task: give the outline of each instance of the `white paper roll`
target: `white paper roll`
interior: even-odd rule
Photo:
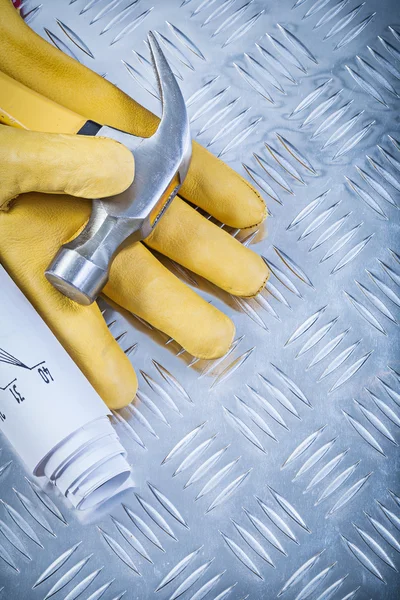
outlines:
[[[39,476],[46,475],[56,486],[58,479],[61,491],[76,506],[83,508],[110,498],[130,475],[129,466],[125,459],[125,452],[109,420],[110,411],[49,329],[3,268],[0,265],[0,431],[7,437],[33,474]]]

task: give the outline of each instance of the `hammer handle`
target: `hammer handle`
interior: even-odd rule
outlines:
[[[34,131],[52,133],[67,133],[71,134],[84,133],[88,130],[87,119],[34,91],[0,71],[0,122],[7,125]]]

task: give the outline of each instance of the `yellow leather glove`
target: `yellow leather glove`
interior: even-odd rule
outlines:
[[[221,356],[228,350],[234,335],[234,327],[229,318],[201,298],[179,280],[158,261],[149,249],[157,250],[232,294],[253,297],[264,285],[268,276],[267,267],[260,257],[202,216],[182,199],[189,200],[229,226],[243,228],[259,225],[266,216],[266,208],[260,196],[246,181],[194,142],[191,167],[179,197],[175,199],[146,243],[135,243],[123,249],[115,258],[104,293],[111,300],[170,335],[194,356],[211,359]],[[44,270],[61,245],[75,236],[90,216],[90,202],[68,196],[30,193],[19,196],[6,211],[0,212],[0,260],[108,405],[113,408],[122,407],[132,400],[136,392],[137,380],[129,361],[109,332],[97,305],[83,307],[70,301],[53,288],[44,277]],[[0,70],[25,85],[88,119],[107,124],[140,136],[152,135],[157,125],[157,119],[116,87],[53,47],[38,36],[23,22],[9,0],[0,0]],[[45,181],[41,182],[41,191],[54,185],[54,173],[42,165]],[[69,133],[66,123],[52,123],[51,132]],[[34,130],[43,115],[29,115],[27,127]],[[104,182],[93,182],[92,185],[114,185],[112,178]],[[10,184],[9,196],[19,189]],[[64,190],[83,195],[78,188]],[[64,186],[57,183],[55,191],[61,191]],[[126,184],[118,176],[118,185]],[[2,102],[0,85],[0,116]]]

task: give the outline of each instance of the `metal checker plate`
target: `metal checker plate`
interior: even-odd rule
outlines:
[[[23,3],[27,21],[41,35],[109,79],[154,111],[159,110],[144,40],[149,28],[159,31],[188,102],[194,136],[259,187],[270,207],[269,234],[247,240],[270,263],[272,274],[267,292],[254,301],[235,301],[171,264],[171,268],[234,319],[238,337],[228,357],[215,363],[195,362],[163,335],[108,308],[104,316],[124,349],[130,348],[134,367],[142,372],[138,406],[116,415],[116,425],[133,463],[137,488],[123,496],[123,502],[89,516],[73,512],[51,488],[46,495],[26,479],[22,464],[5,444],[1,456],[0,599],[72,598],[114,600],[123,598],[252,599],[281,597],[302,600],[398,598],[400,558],[400,488],[397,480],[400,415],[400,369],[397,338],[400,315],[400,258],[397,238],[400,173],[399,100],[400,86],[400,14],[397,0],[296,0],[190,0],[44,0]]]

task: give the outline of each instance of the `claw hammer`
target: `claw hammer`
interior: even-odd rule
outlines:
[[[162,116],[157,130],[150,138],[141,138],[106,125],[102,125],[86,119],[31,90],[8,76],[0,72],[0,82],[2,90],[0,121],[10,125],[25,127],[14,116],[22,106],[41,115],[52,114],[52,123],[46,124],[46,118],[34,118],[34,126],[29,128],[44,132],[77,133],[83,135],[93,135],[111,138],[125,145],[134,154],[135,166],[135,178],[129,188],[122,193],[109,198],[93,200],[91,215],[86,225],[76,238],[62,246],[45,272],[46,278],[63,294],[80,304],[89,305],[95,300],[107,282],[111,263],[118,250],[126,244],[144,239],[149,235],[180,188],[187,174],[191,157],[191,140],[189,122],[185,104],[180,88],[154,34],[150,31],[148,38],[152,62],[155,72],[162,104]],[[60,129],[59,122],[65,124],[64,129]]]

